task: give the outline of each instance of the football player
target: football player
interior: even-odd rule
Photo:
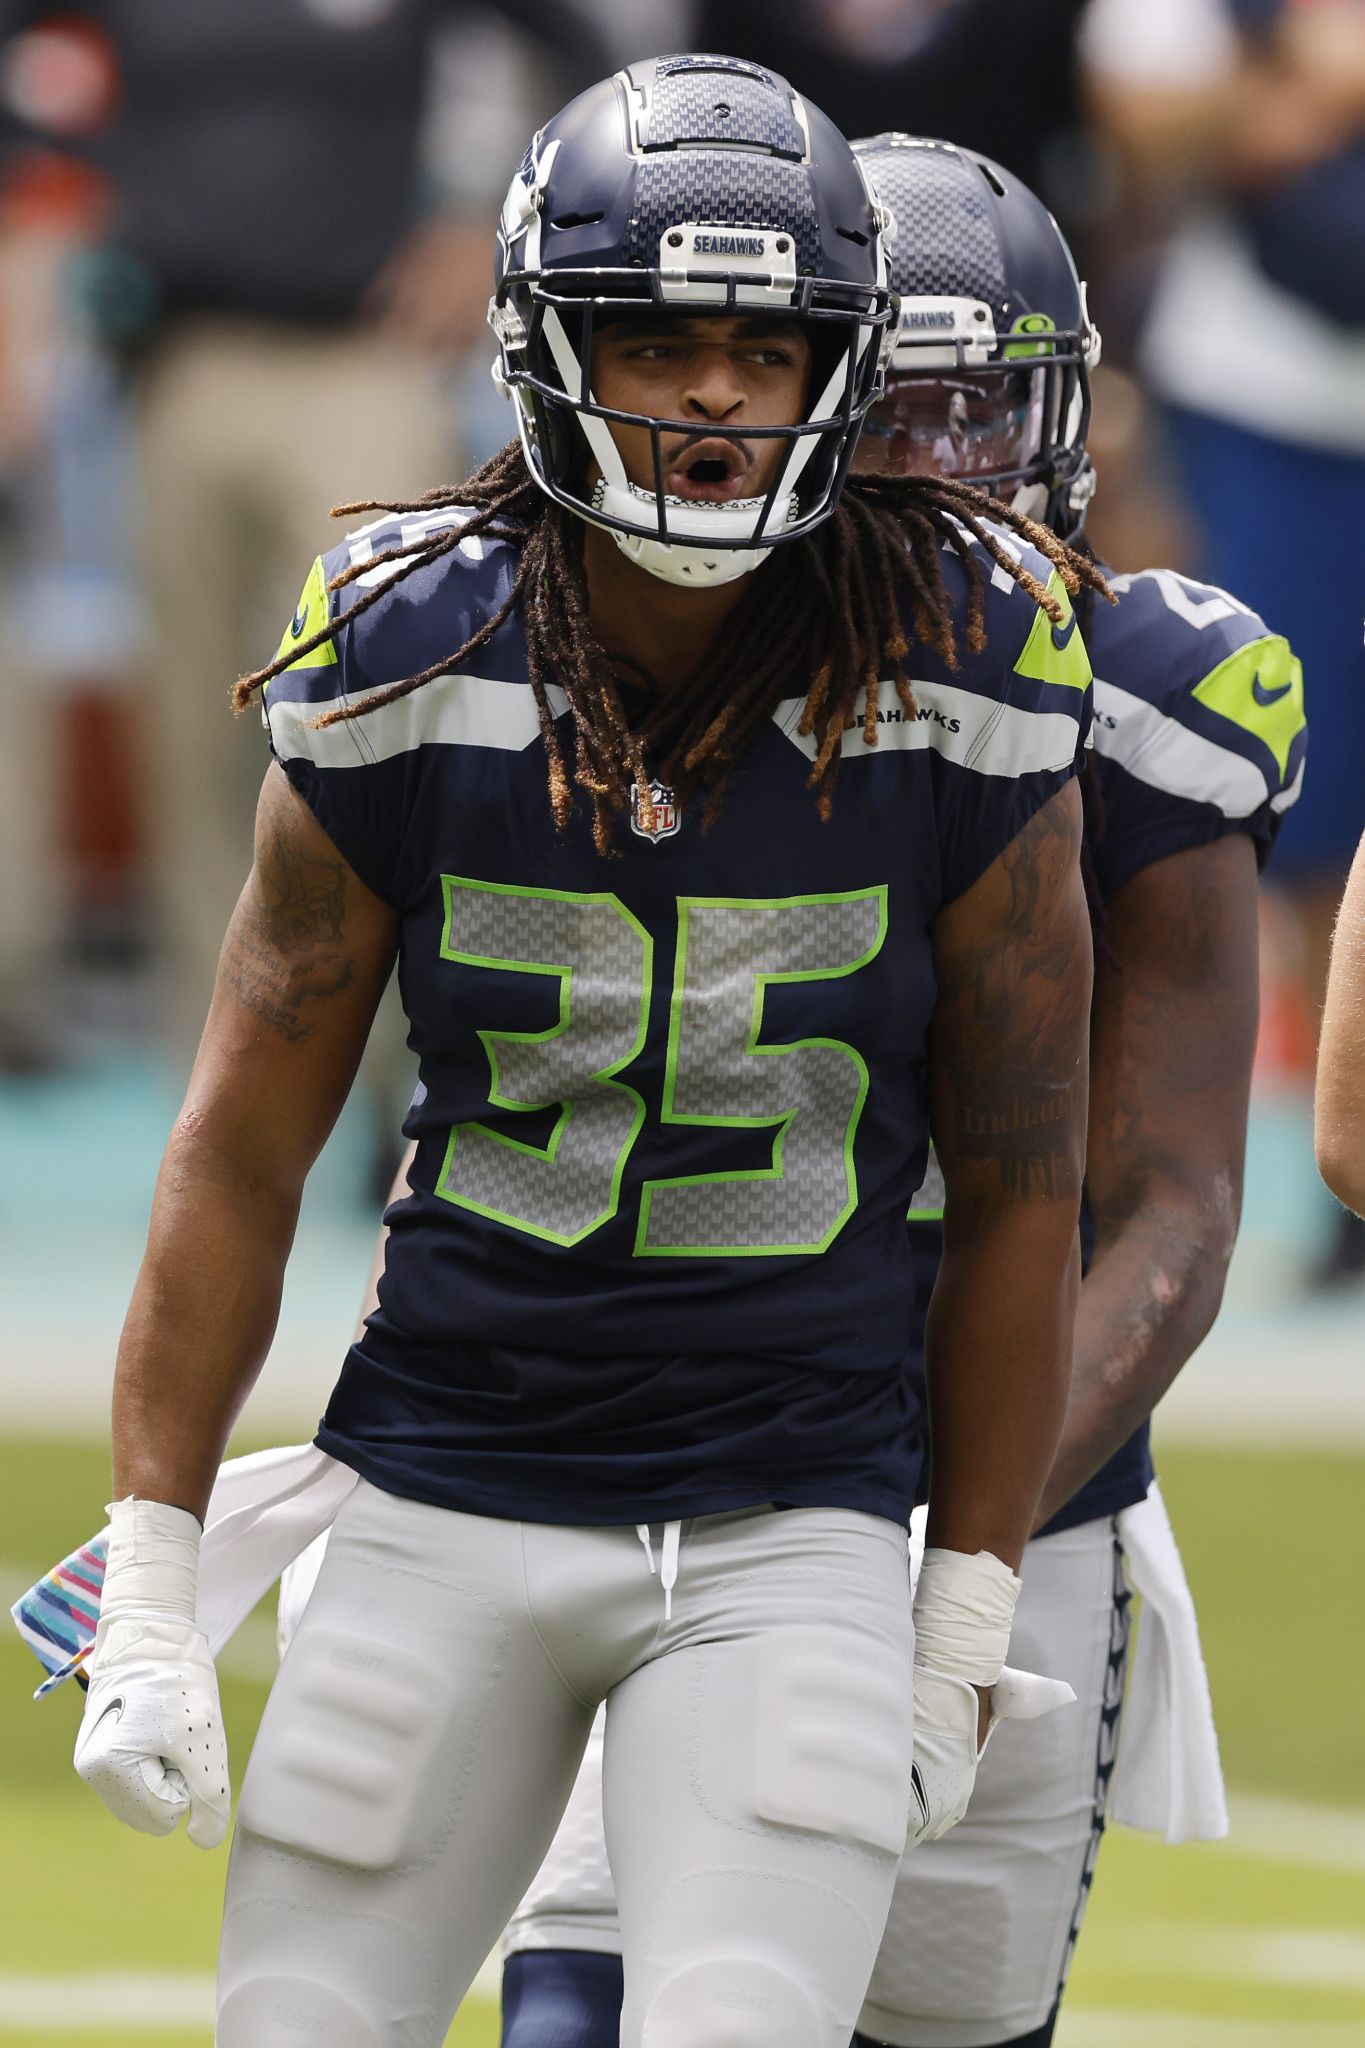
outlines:
[[[1039,2048],[1050,2041],[1108,1806],[1128,1648],[1130,1576],[1147,1601],[1117,1813],[1177,1839],[1226,1831],[1217,1756],[1192,1609],[1151,1467],[1149,1414],[1214,1320],[1237,1227],[1257,1005],[1257,873],[1301,784],[1306,741],[1301,676],[1288,646],[1238,600],[1164,569],[1110,578],[1120,601],[1083,619],[1096,671],[1095,747],[1085,782],[1085,853],[1097,933],[1082,1285],[1067,1419],[1023,1562],[1014,1640],[1029,1667],[1070,1681],[1080,1707],[994,1737],[963,1823],[905,1860],[856,2041],[905,2048]],[[903,304],[887,390],[865,422],[854,468],[884,476],[927,471],[976,482],[1079,544],[1095,477],[1086,450],[1090,371],[1100,347],[1068,247],[1037,197],[993,162],[937,141],[891,135],[857,146],[896,222],[889,267]],[[615,2037],[620,1947],[601,1825],[597,1730],[552,1852],[508,1932],[503,2048],[609,2048]],[[932,1359],[946,1299],[933,1288],[943,1248],[943,1188],[933,1168],[912,1205],[909,1235],[918,1276],[914,1353]]]
[[[1090,672],[1069,596],[1102,580],[1081,555],[950,479],[844,479],[893,336],[880,205],[843,137],[781,79],[755,65],[690,55],[634,65],[570,104],[529,147],[501,215],[493,322],[520,438],[465,484],[379,515],[315,565],[278,656],[259,676],[274,756],[259,801],[255,865],[228,931],[200,1058],[164,1164],[114,1390],[115,1508],[77,1768],[117,1815],[146,1830],[220,1839],[231,1797],[212,1664],[195,1613],[200,1524],[225,1437],[268,1347],[302,1182],[339,1108],[394,957],[420,1067],[411,1198],[392,1212],[379,1307],[346,1360],[317,1442],[355,1474],[246,1771],[224,1910],[218,2048],[434,2044],[543,1856],[605,1698],[607,1814],[626,1962],[622,2042],[661,2048],[845,2048],[908,1836],[946,1829],[964,1809],[984,1731],[1030,1688],[1003,1671],[1022,1552],[1065,1409],[1074,1305],[1091,940],[1077,853]],[[935,1493],[912,1630],[904,1529],[920,1472],[921,1409],[906,1373],[911,1254],[903,1222],[933,1121],[948,1195],[932,1351]]]
[[[1365,1216],[1365,841],[1356,851],[1334,932],[1315,1087],[1315,1148],[1319,1169],[1330,1190],[1355,1214]]]

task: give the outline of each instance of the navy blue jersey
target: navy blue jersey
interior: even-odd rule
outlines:
[[[1094,746],[1088,769],[1086,843],[1103,904],[1143,868],[1164,857],[1243,831],[1253,839],[1261,866],[1269,855],[1281,820],[1301,791],[1307,742],[1301,668],[1284,638],[1271,634],[1259,616],[1224,592],[1164,569],[1110,577],[1119,605],[1095,604],[1086,631],[1095,673]],[[1117,1512],[1143,1498],[1153,1475],[1146,1423],[1049,1523],[1044,1534]],[[910,1212],[919,1304],[918,1343],[939,1257],[943,1189],[933,1157]],[[1088,1267],[1092,1237],[1088,1213],[1082,1212],[1082,1254]]]
[[[936,994],[928,929],[1074,772],[1090,717],[1089,663],[1076,631],[1058,628],[997,570],[987,596],[988,649],[952,674],[924,649],[915,653],[915,717],[883,690],[876,748],[848,732],[832,820],[821,824],[808,786],[815,744],[797,731],[805,690],[800,678],[741,758],[716,824],[664,793],[622,825],[613,858],[595,853],[586,808],[556,831],[521,622],[513,616],[465,667],[357,720],[316,730],[318,712],[448,657],[501,602],[515,567],[508,543],[474,540],[386,589],[375,606],[268,686],[266,714],[275,755],[347,862],[401,917],[400,985],[421,1080],[405,1129],[418,1145],[410,1196],[394,1205],[378,1308],[346,1360],[318,1441],[381,1487],[459,1509],[533,1519],[604,1524],[691,1515],[780,1500],[906,1517],[916,1488],[921,1418],[909,1374],[913,1262],[903,1219],[926,1158],[926,1038]],[[451,521],[450,511],[366,528],[315,567],[294,624],[303,640],[327,618],[327,577]],[[943,565],[965,626],[963,574],[948,551]],[[392,578],[381,564],[360,587]]]

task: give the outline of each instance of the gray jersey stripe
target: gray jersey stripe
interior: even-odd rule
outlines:
[[[1187,800],[1215,805],[1229,818],[1246,818],[1262,807],[1270,794],[1265,774],[1243,756],[1194,732],[1137,696],[1097,677],[1093,685],[1096,711],[1095,742],[1096,751],[1148,785]]]
[[[885,750],[918,750],[930,748],[959,765],[979,773],[1011,777],[1069,766],[1077,749],[1078,720],[1068,714],[1025,710],[944,683],[915,681],[911,684],[921,715],[915,719],[903,711],[891,682],[883,683],[879,700],[885,721],[879,725],[877,750],[865,746],[862,728],[866,692],[860,692],[856,701],[857,724],[843,735],[841,753],[846,761],[874,759]],[[779,703],[772,716],[785,737],[809,759],[814,760],[818,746],[814,735],[800,735],[797,729],[805,699],[792,698]]]
[[[367,713],[363,719],[320,730],[311,729],[311,721],[333,704],[266,700],[274,749],[281,759],[304,758],[324,769],[350,768],[392,758],[427,744],[459,745],[522,752],[539,737],[539,718],[531,686],[466,675],[439,676],[405,698]],[[555,718],[567,709],[567,697],[552,687],[547,695]],[[340,704],[355,700],[340,696],[332,702]]]

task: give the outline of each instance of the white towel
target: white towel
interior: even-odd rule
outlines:
[[[357,1479],[356,1473],[310,1444],[270,1449],[226,1462],[220,1469],[207,1509],[199,1564],[197,1617],[214,1656],[293,1560],[331,1524]]]
[[[1112,1818],[1124,1825],[1164,1834],[1167,1843],[1221,1839],[1228,1834],[1228,1817],[1211,1699],[1193,1601],[1169,1519],[1158,1488],[1154,1483],[1145,1500],[1119,1514],[1117,1526],[1132,1586],[1142,1600],[1135,1653],[1121,1725],[1111,1804]]]

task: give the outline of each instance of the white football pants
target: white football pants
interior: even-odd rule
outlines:
[[[683,1523],[670,1620],[653,1564],[665,1546],[662,1524],[653,1531],[650,1558],[634,1528],[557,1527],[462,1515],[394,1497],[360,1482],[345,1502],[270,1698],[244,1782],[227,1889],[219,1978],[218,2048],[294,2048],[306,2037],[336,2048],[433,2048],[541,1861],[569,1797],[599,1701],[606,1702],[601,1788],[626,1976],[621,2048],[846,2048],[876,1957],[906,1834],[912,1733],[912,1631],[904,1530],[853,1511],[756,1509]]]
[[[870,2038],[905,2048],[973,2048],[1009,2041],[1041,2027],[1059,1993],[1091,1879],[1115,1748],[1128,1642],[1128,1596],[1112,1521],[1106,1518],[1029,1544],[1022,1567],[1023,1588],[1011,1637],[1011,1663],[1073,1684],[1077,1704],[1033,1722],[1008,1722],[998,1727],[982,1760],[967,1817],[946,1836],[907,1855],[897,1879],[891,1913],[858,2026]],[[616,1954],[621,1946],[601,1815],[600,1729],[596,1729],[553,1846],[506,1933],[507,1951],[579,1949]]]

